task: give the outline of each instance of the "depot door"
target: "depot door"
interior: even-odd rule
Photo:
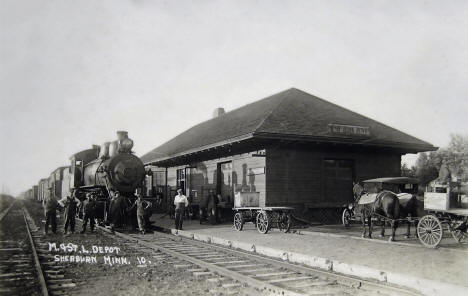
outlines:
[[[325,199],[327,203],[335,204],[338,205],[353,201],[353,196],[352,192],[354,176],[354,160],[336,159],[325,159],[323,169],[324,167],[324,189]]]

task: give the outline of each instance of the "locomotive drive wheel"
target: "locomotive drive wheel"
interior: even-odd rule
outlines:
[[[468,234],[466,230],[467,229],[458,229],[456,230],[451,230],[451,233],[454,239],[459,243],[468,243]],[[451,228],[455,228],[460,226],[463,222],[461,221],[459,221],[452,224]]]
[[[343,226],[348,227],[350,226],[351,212],[349,209],[344,209],[342,215],[342,222]]]
[[[432,215],[427,215],[422,217],[419,222],[417,226],[417,231],[419,239],[424,246],[432,248],[436,248],[439,244],[442,239],[443,234],[443,230],[442,225],[440,221],[436,216]]]
[[[267,212],[262,210],[257,214],[256,221],[256,225],[257,229],[260,233],[265,234],[267,233],[270,227],[270,224],[268,214]]]
[[[234,217],[234,226],[237,231],[242,231],[244,223],[243,216],[241,212],[237,212]]]
[[[283,232],[285,233],[289,232],[291,225],[291,218],[290,214],[285,214],[283,213],[278,215],[278,229]]]

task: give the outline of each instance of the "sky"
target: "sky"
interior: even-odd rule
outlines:
[[[194,125],[211,118],[214,108],[223,107],[229,111],[286,89],[295,87],[398,129],[440,147],[447,146],[450,133],[468,134],[468,84],[466,80],[468,65],[468,1],[458,1],[234,1],[66,0],[3,0],[0,4],[0,166],[1,187],[14,195],[26,190],[60,166],[68,164],[71,155],[92,145],[114,140],[116,130],[127,130],[135,143],[134,151],[140,156]],[[403,158],[411,163],[415,155]]]

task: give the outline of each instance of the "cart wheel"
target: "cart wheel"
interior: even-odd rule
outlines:
[[[417,226],[417,231],[419,239],[424,246],[433,248],[437,247],[441,240],[443,235],[443,231],[441,222],[436,216],[432,215],[427,215],[422,217],[419,222]]]
[[[270,227],[269,218],[268,219],[268,214],[267,212],[262,210],[257,214],[256,221],[256,225],[257,229],[260,233],[265,234],[267,233]]]
[[[451,233],[454,239],[459,243],[468,243],[468,234],[466,229],[464,226],[464,229],[451,230]],[[463,224],[465,222],[460,221],[459,222],[455,222],[451,227],[452,228],[456,228]]]
[[[291,225],[291,216],[290,214],[286,214],[282,213],[284,214],[279,214],[278,218],[278,222],[277,222],[279,230],[285,233],[289,232]]]
[[[237,231],[242,231],[244,223],[243,216],[241,212],[237,212],[234,217],[234,226]]]
[[[343,226],[348,227],[350,226],[351,212],[349,209],[344,209],[342,215],[342,222]]]

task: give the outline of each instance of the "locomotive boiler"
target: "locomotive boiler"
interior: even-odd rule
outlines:
[[[82,199],[87,192],[91,192],[95,193],[103,204],[104,210],[109,199],[109,191],[118,191],[124,196],[132,198],[136,189],[141,187],[143,181],[145,176],[145,170],[142,162],[131,150],[133,146],[133,141],[129,138],[127,131],[117,131],[117,140],[110,142],[106,142],[100,146],[93,145],[91,149],[84,150],[75,154],[70,158],[71,162],[71,171],[70,188],[74,189],[78,198]],[[102,213],[105,220],[105,211],[98,211]]]

